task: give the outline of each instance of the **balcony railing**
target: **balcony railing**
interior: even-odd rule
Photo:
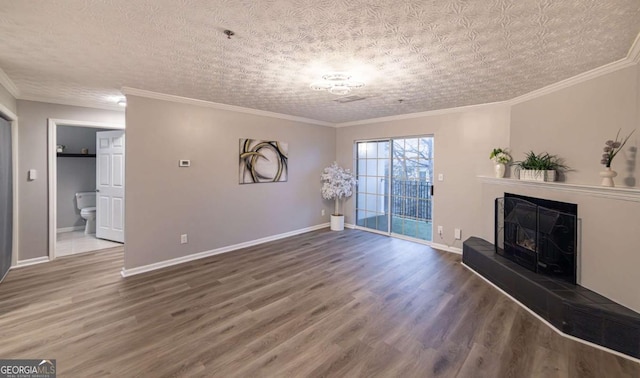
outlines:
[[[421,220],[432,220],[431,191],[432,184],[429,182],[410,180],[392,180],[391,191],[391,213],[395,216],[404,217],[408,217]]]

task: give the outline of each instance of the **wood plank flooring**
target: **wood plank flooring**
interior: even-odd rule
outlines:
[[[60,377],[171,377],[323,377],[640,377],[640,364],[563,338],[462,266],[458,255],[433,250],[427,246],[355,230],[336,232],[321,230],[125,279],[118,275],[123,263],[122,248],[58,259],[50,263],[13,270],[0,286],[0,358],[56,358]]]

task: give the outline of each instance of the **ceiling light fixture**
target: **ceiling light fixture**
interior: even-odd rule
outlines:
[[[357,81],[352,81],[352,76],[347,73],[341,72],[332,72],[322,76],[322,81],[315,82],[310,85],[311,90],[321,91],[325,90],[335,95],[345,95],[350,93],[353,88],[359,88],[364,87],[365,83]]]

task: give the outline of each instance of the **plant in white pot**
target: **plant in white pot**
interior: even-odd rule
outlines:
[[[324,169],[321,179],[323,183],[321,191],[323,199],[331,200],[335,200],[335,208],[334,212],[331,216],[331,230],[340,231],[344,229],[344,216],[340,211],[340,203],[341,199],[350,197],[353,193],[353,186],[357,183],[353,175],[349,169],[344,169],[335,162],[332,165]]]
[[[555,155],[551,155],[545,152],[543,153],[537,154],[531,151],[525,155],[525,159],[514,163],[519,174],[520,180],[529,181],[556,181],[556,172],[570,169],[563,164],[562,160]]]

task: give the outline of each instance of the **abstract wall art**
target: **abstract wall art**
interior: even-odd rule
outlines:
[[[288,178],[288,143],[277,141],[267,141],[241,138],[240,143],[239,166],[239,183],[243,184],[273,182],[286,182]]]

